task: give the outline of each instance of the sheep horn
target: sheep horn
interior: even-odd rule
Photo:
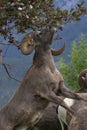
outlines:
[[[33,43],[33,39],[32,34],[33,33],[29,34],[26,36],[24,38],[20,46],[20,48],[21,52],[25,55],[27,55],[31,54],[34,49]]]
[[[52,49],[51,50],[52,55],[56,56],[61,54],[61,52],[62,54],[65,49],[66,44],[64,43],[63,47],[58,50]]]
[[[86,77],[87,71],[87,69],[84,70],[80,72],[82,73],[79,74],[78,81],[80,87],[82,88],[83,87],[83,83],[84,81],[83,77]]]

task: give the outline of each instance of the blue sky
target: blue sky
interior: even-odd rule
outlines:
[[[68,10],[73,7],[75,7],[78,2],[80,2],[80,0],[55,0],[55,5],[61,7],[63,9],[68,9]]]
[[[70,10],[70,8],[74,8],[75,7],[77,3],[84,1],[86,3],[84,4],[87,8],[87,0],[54,0],[55,2],[55,6],[58,6],[63,9],[67,9]]]

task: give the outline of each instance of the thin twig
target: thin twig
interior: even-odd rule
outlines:
[[[9,71],[8,70],[8,69],[4,63],[1,65],[3,65],[5,70],[6,70],[7,74],[9,77],[10,78],[16,80],[17,82],[21,82],[21,81],[17,79],[10,75]]]

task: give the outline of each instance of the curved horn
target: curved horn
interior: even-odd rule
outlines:
[[[31,54],[34,49],[33,42],[32,34],[27,34],[29,35],[25,36],[20,46],[20,48],[21,52],[25,55],[27,55]]]
[[[83,87],[84,79],[81,77],[86,77],[87,71],[87,69],[84,70],[80,72],[82,73],[79,74],[78,81],[80,87],[82,88]]]
[[[61,54],[61,52],[62,54],[65,49],[66,45],[65,42],[63,46],[63,47],[58,50],[52,49],[51,50],[52,55],[56,56]]]
[[[30,45],[26,42],[23,42],[20,47],[21,52],[25,55],[27,55],[31,54],[34,49],[34,47]]]

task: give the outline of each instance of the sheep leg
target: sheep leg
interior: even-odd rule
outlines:
[[[70,90],[66,87],[65,86],[63,80],[61,83],[60,81],[59,89],[62,95],[68,98],[79,100],[83,100],[87,102],[87,99],[84,98],[79,95],[79,93],[75,93]]]
[[[74,111],[69,107],[67,105],[63,100],[64,99],[60,99],[62,98],[58,96],[53,92],[52,91],[44,94],[42,94],[40,92],[40,96],[45,99],[56,104],[60,105],[66,109],[72,114],[74,114]]]

